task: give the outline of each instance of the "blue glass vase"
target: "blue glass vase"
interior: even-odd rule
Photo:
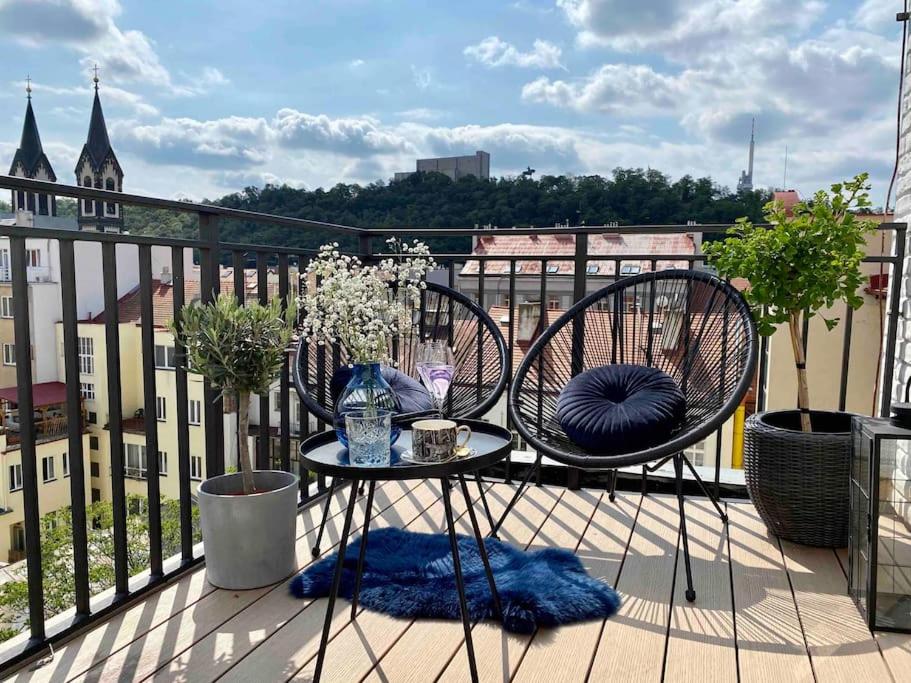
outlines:
[[[352,364],[351,377],[335,405],[334,426],[338,440],[347,448],[348,440],[345,425],[345,415],[349,412],[375,409],[391,411],[395,415],[402,412],[400,402],[394,391],[382,374],[381,364],[377,362]],[[401,434],[401,427],[393,423],[390,434],[390,445],[394,444]]]

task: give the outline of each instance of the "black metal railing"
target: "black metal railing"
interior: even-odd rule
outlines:
[[[176,342],[175,367],[177,471],[180,517],[180,557],[162,557],[160,506],[148,505],[150,559],[147,576],[140,581],[128,575],[124,431],[143,427],[148,455],[145,479],[149,500],[160,499],[156,399],[153,250],[169,250],[173,320],[196,293],[187,283],[198,276],[186,272],[186,253],[191,249],[198,264],[199,298],[209,302],[225,287],[243,301],[249,298],[245,264],[255,262],[257,299],[264,302],[276,294],[286,304],[296,291],[295,273],[303,271],[314,250],[224,241],[221,232],[222,221],[239,220],[249,224],[280,225],[289,230],[322,230],[357,238],[355,252],[369,260],[381,256],[378,247],[389,235],[436,237],[553,234],[574,237],[572,254],[434,254],[450,287],[466,287],[470,280],[479,305],[489,309],[492,296],[508,292],[507,354],[509,375],[521,351],[516,340],[517,282],[534,279],[539,317],[547,321],[549,288],[564,282],[572,302],[622,276],[624,262],[644,262],[654,271],[665,260],[702,268],[706,258],[699,253],[590,255],[587,236],[599,233],[629,234],[718,233],[727,225],[600,226],[527,228],[392,229],[372,230],[335,224],[11,177],[0,175],[0,189],[36,192],[194,214],[199,218],[199,235],[194,240],[0,225],[0,238],[9,238],[16,347],[21,350],[17,365],[18,407],[25,416],[33,413],[31,347],[26,240],[36,235],[59,244],[63,353],[69,425],[81,425],[79,334],[76,247],[85,243],[98,245],[102,256],[98,277],[103,280],[105,351],[107,371],[108,429],[98,433],[109,440],[115,583],[109,597],[94,597],[90,590],[82,429],[68,431],[75,606],[70,614],[45,620],[35,423],[22,424],[19,434],[22,461],[23,505],[28,579],[29,639],[13,640],[0,655],[0,669],[41,653],[49,641],[66,637],[198,563],[202,558],[194,537],[192,483],[199,478],[191,469],[188,374],[184,349]],[[255,466],[291,470],[300,461],[291,454],[292,443],[327,425],[318,422],[302,407],[292,433],[290,359],[286,357],[278,379],[278,426],[272,429],[270,395],[258,397]],[[141,325],[142,405],[123,406],[117,261],[124,249],[135,253]],[[882,263],[890,277],[883,358],[894,358],[905,236],[905,224],[889,223],[880,227],[893,233],[894,255],[868,257],[867,262]],[[203,407],[205,477],[225,473],[224,403],[215,390],[205,383]],[[840,405],[843,409],[849,390],[852,316],[847,314],[841,369]],[[325,494],[325,481],[301,470],[300,503],[305,506]],[[882,368],[882,412],[888,408],[893,362],[887,359]],[[757,402],[762,409],[769,360],[765,351],[760,356]],[[573,262],[572,274],[548,273],[548,262]],[[612,262],[613,273],[595,273],[587,267],[591,261]],[[719,486],[721,438],[716,439],[715,484]],[[541,273],[524,274],[522,265],[534,261]],[[222,263],[235,266],[228,282],[222,276]],[[569,485],[578,485],[578,471],[567,468]],[[125,424],[124,409],[130,415],[141,407],[142,415]],[[501,273],[491,273],[490,263],[507,263]],[[470,261],[477,262],[477,270],[462,271]],[[506,462],[506,479],[516,463]]]

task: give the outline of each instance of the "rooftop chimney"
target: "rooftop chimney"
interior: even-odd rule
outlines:
[[[522,342],[529,342],[533,341],[540,326],[540,302],[524,302],[518,304],[518,318],[517,341]]]
[[[170,285],[172,282],[172,275],[169,266],[163,266],[161,271],[160,280],[162,284],[166,285]]]

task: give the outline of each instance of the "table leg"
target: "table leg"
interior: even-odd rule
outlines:
[[[337,594],[339,590],[343,569],[346,546],[352,522],[353,512],[356,506],[357,497],[358,481],[352,481],[351,489],[340,541],[336,566],[331,589],[329,595],[329,600],[319,648],[314,676],[314,683],[319,682],[325,658]]]
[[[351,618],[355,619],[357,610],[361,585],[370,522],[375,488],[375,481],[370,481],[368,491],[362,535],[357,567],[354,590],[352,597]]]
[[[477,542],[494,603],[495,611],[495,616],[502,621],[502,608],[492,569],[490,563],[483,537],[481,533],[473,507],[467,484],[463,476],[459,473],[459,478],[463,495],[465,499],[468,512],[475,536]]]
[[[443,497],[444,506],[453,561],[453,565],[460,606],[460,611],[465,637],[466,648],[469,660],[471,680],[477,683],[478,677],[475,656],[471,634],[471,624],[469,616],[456,534],[455,524],[452,509],[449,489],[446,481],[442,481]]]
[[[337,483],[337,479],[333,476],[326,498],[323,513],[318,532],[315,544],[312,549],[313,558],[319,556],[320,552],[320,545],[325,525],[328,518],[329,508]]]
[[[475,477],[482,502],[489,523],[490,533],[493,538],[498,538],[494,528],[495,524],[488,503],[480,471],[475,471]],[[461,480],[463,475],[458,475]]]

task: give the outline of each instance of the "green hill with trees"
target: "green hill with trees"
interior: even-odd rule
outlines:
[[[329,189],[306,190],[283,185],[254,186],[207,203],[253,211],[372,228],[405,227],[439,228],[485,226],[551,226],[558,223],[597,225],[615,222],[621,225],[640,224],[732,223],[742,215],[759,222],[762,218],[762,207],[771,195],[762,189],[738,194],[707,179],[684,176],[675,180],[657,170],[616,168],[611,175],[518,177],[481,180],[471,176],[454,181],[438,173],[416,173],[401,181],[390,183],[380,181],[364,185],[340,183]],[[226,241],[314,249],[331,238],[354,245],[325,230],[226,221],[221,228]],[[126,229],[134,234],[170,237],[197,237],[196,215],[128,206],[124,212]],[[466,237],[430,239],[434,250],[467,251],[471,243]],[[61,215],[75,215],[75,201],[58,199],[58,210]]]

